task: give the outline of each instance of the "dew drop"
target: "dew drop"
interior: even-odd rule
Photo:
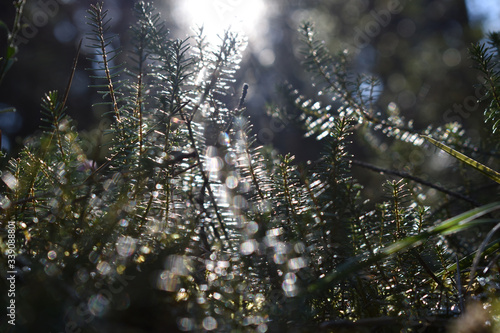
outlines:
[[[91,296],[88,302],[88,308],[90,312],[91,313],[95,316],[99,317],[103,315],[108,307],[110,302],[110,300],[105,297],[101,294],[99,294]]]
[[[105,275],[109,273],[111,271],[111,267],[108,262],[104,261],[100,261],[96,268],[99,272],[101,275]]]
[[[217,328],[217,323],[216,319],[210,316],[209,316],[205,318],[204,319],[202,323],[203,327],[203,328],[210,331],[211,330],[213,330]]]
[[[216,156],[217,157],[213,157],[207,158],[207,167],[208,171],[215,172],[217,172],[221,170],[224,164],[223,160],[220,157]]]
[[[127,257],[131,255],[135,252],[137,240],[129,236],[121,236],[118,240],[116,244],[116,249],[119,255],[124,256],[122,257]]]
[[[53,260],[57,258],[57,254],[56,251],[52,250],[48,252],[47,256],[49,260]]]
[[[191,331],[194,327],[194,320],[190,318],[181,318],[178,323],[179,329],[182,331]]]
[[[226,178],[226,185],[229,189],[233,189],[237,187],[238,185],[238,178],[236,176],[232,175],[231,175]]]
[[[253,221],[251,221],[246,224],[246,231],[248,235],[250,235],[254,234],[258,231],[259,227],[257,223]]]
[[[241,253],[244,255],[249,255],[255,251],[255,241],[253,240],[248,240],[241,244]]]

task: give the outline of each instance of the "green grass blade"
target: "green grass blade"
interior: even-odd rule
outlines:
[[[322,290],[333,282],[341,280],[362,269],[370,266],[378,261],[389,257],[395,254],[417,246],[430,237],[437,234],[448,235],[471,227],[478,224],[473,222],[482,216],[500,208],[500,202],[494,202],[468,211],[446,220],[435,226],[430,228],[419,234],[407,237],[384,248],[375,255],[368,258],[355,257],[343,264],[336,270],[331,272],[317,282],[311,284],[308,288],[308,292],[316,292]],[[483,223],[491,223],[491,219],[484,219]]]
[[[428,136],[421,136],[425,139],[434,145],[439,148],[461,161],[471,166],[485,175],[496,182],[500,184],[500,174],[492,169],[469,157],[463,154]]]
[[[500,247],[500,239],[496,239],[487,245],[482,253],[484,257],[485,256],[493,253],[498,251]],[[477,250],[470,254],[460,259],[460,267],[467,267],[467,268],[471,267],[472,263],[478,252]],[[452,272],[456,272],[456,263],[453,263],[444,268],[440,271],[436,273],[436,276],[441,277]],[[430,279],[426,281],[427,283]]]

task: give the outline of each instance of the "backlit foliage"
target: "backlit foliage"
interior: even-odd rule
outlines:
[[[477,159],[486,159],[485,149],[476,149],[456,123],[418,131],[398,113],[397,105],[377,106],[378,81],[367,76],[352,73],[347,52],[334,57],[316,37],[312,24],[305,24],[300,31],[304,41],[304,64],[318,93],[314,98],[305,98],[291,86],[284,89],[296,110],[274,109],[269,111],[285,120],[295,119],[324,145],[320,160],[300,164],[289,154],[279,155],[270,147],[258,146],[244,108],[248,85],[241,87],[241,96],[231,96],[245,40],[227,31],[216,46],[207,44],[202,31],[188,40],[173,40],[152,5],[139,1],[135,7],[136,22],[130,28],[133,50],[117,50],[109,33],[112,28],[102,3],[89,8],[91,76],[112,121],[96,145],[79,134],[66,112],[66,95],[51,90],[42,100],[42,134],[27,140],[25,147],[3,170],[0,199],[2,238],[9,222],[15,222],[19,280],[18,309],[20,325],[28,331],[67,331],[69,326],[82,332],[144,331],[305,332],[322,329],[338,332],[345,328],[357,331],[404,332],[444,331],[449,319],[463,312],[466,299],[482,301],[492,325],[498,325],[491,313],[498,312],[498,242],[493,236],[499,224],[495,212],[500,206],[493,198],[475,193],[484,179],[473,178],[475,170],[454,162],[450,170],[468,180],[451,186],[417,174],[423,168],[410,164],[409,151],[424,152],[434,148],[422,135],[427,135]],[[351,147],[360,140],[377,154],[387,156],[392,150],[406,167],[404,171],[380,167],[357,160]],[[379,200],[374,202],[365,197],[364,188],[353,176],[354,167],[387,175],[387,181],[380,185]],[[120,53],[126,53],[128,62],[114,66]],[[495,112],[490,107],[486,117],[495,121]],[[5,254],[6,245],[4,237],[1,246]],[[7,259],[2,257],[2,272]]]

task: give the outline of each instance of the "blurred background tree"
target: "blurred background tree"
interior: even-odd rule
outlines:
[[[190,26],[205,25],[205,32],[215,35],[228,25],[236,26],[249,37],[250,41],[237,83],[248,82],[250,86],[248,104],[261,143],[273,143],[284,151],[291,151],[301,160],[316,158],[318,152],[312,139],[303,139],[296,131],[265,116],[265,105],[272,101],[278,85],[288,82],[307,95],[310,91],[306,75],[299,65],[302,60],[297,29],[302,20],[314,20],[318,32],[330,49],[339,51],[347,48],[356,58],[356,71],[375,75],[380,79],[383,88],[377,101],[379,108],[392,108],[406,117],[415,119],[418,129],[431,124],[442,124],[445,111],[462,102],[464,96],[474,95],[473,84],[477,82],[472,71],[466,70],[470,65],[466,50],[469,45],[481,37],[481,26],[470,21],[482,7],[475,1],[456,0],[442,1],[379,1],[357,0],[313,1],[291,0],[260,1],[220,0],[210,2],[169,0],[154,3],[164,14],[170,28],[175,35],[183,38],[191,33]],[[54,0],[50,1],[27,1],[21,36],[27,37],[20,44],[15,70],[8,72],[0,91],[0,102],[18,109],[18,114],[3,114],[0,123],[4,135],[3,146],[14,151],[23,138],[38,128],[39,102],[45,92],[58,87],[58,82],[64,82],[68,76],[77,44],[88,30],[85,20],[86,10],[93,1]],[[79,127],[90,131],[98,126],[100,109],[90,107],[97,101],[92,89],[87,88],[91,83],[84,69],[90,65],[83,52],[68,104]],[[127,29],[130,23],[132,0],[110,0],[105,3],[113,20],[112,31],[118,33]],[[14,11],[11,1],[5,0],[0,3],[0,19],[10,27],[13,23]],[[482,116],[474,114],[467,121],[468,126],[475,128],[471,135],[479,136],[478,122]],[[0,49],[5,50],[6,33],[2,31]],[[114,47],[124,46],[129,42],[123,37]],[[488,5],[488,11],[495,12],[492,3]],[[387,11],[394,6],[393,13]]]

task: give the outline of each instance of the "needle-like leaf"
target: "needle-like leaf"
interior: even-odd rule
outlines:
[[[459,160],[474,168],[496,182],[500,184],[500,173],[499,173],[483,164],[467,156],[444,144],[428,136],[421,136],[425,139],[437,147]]]

